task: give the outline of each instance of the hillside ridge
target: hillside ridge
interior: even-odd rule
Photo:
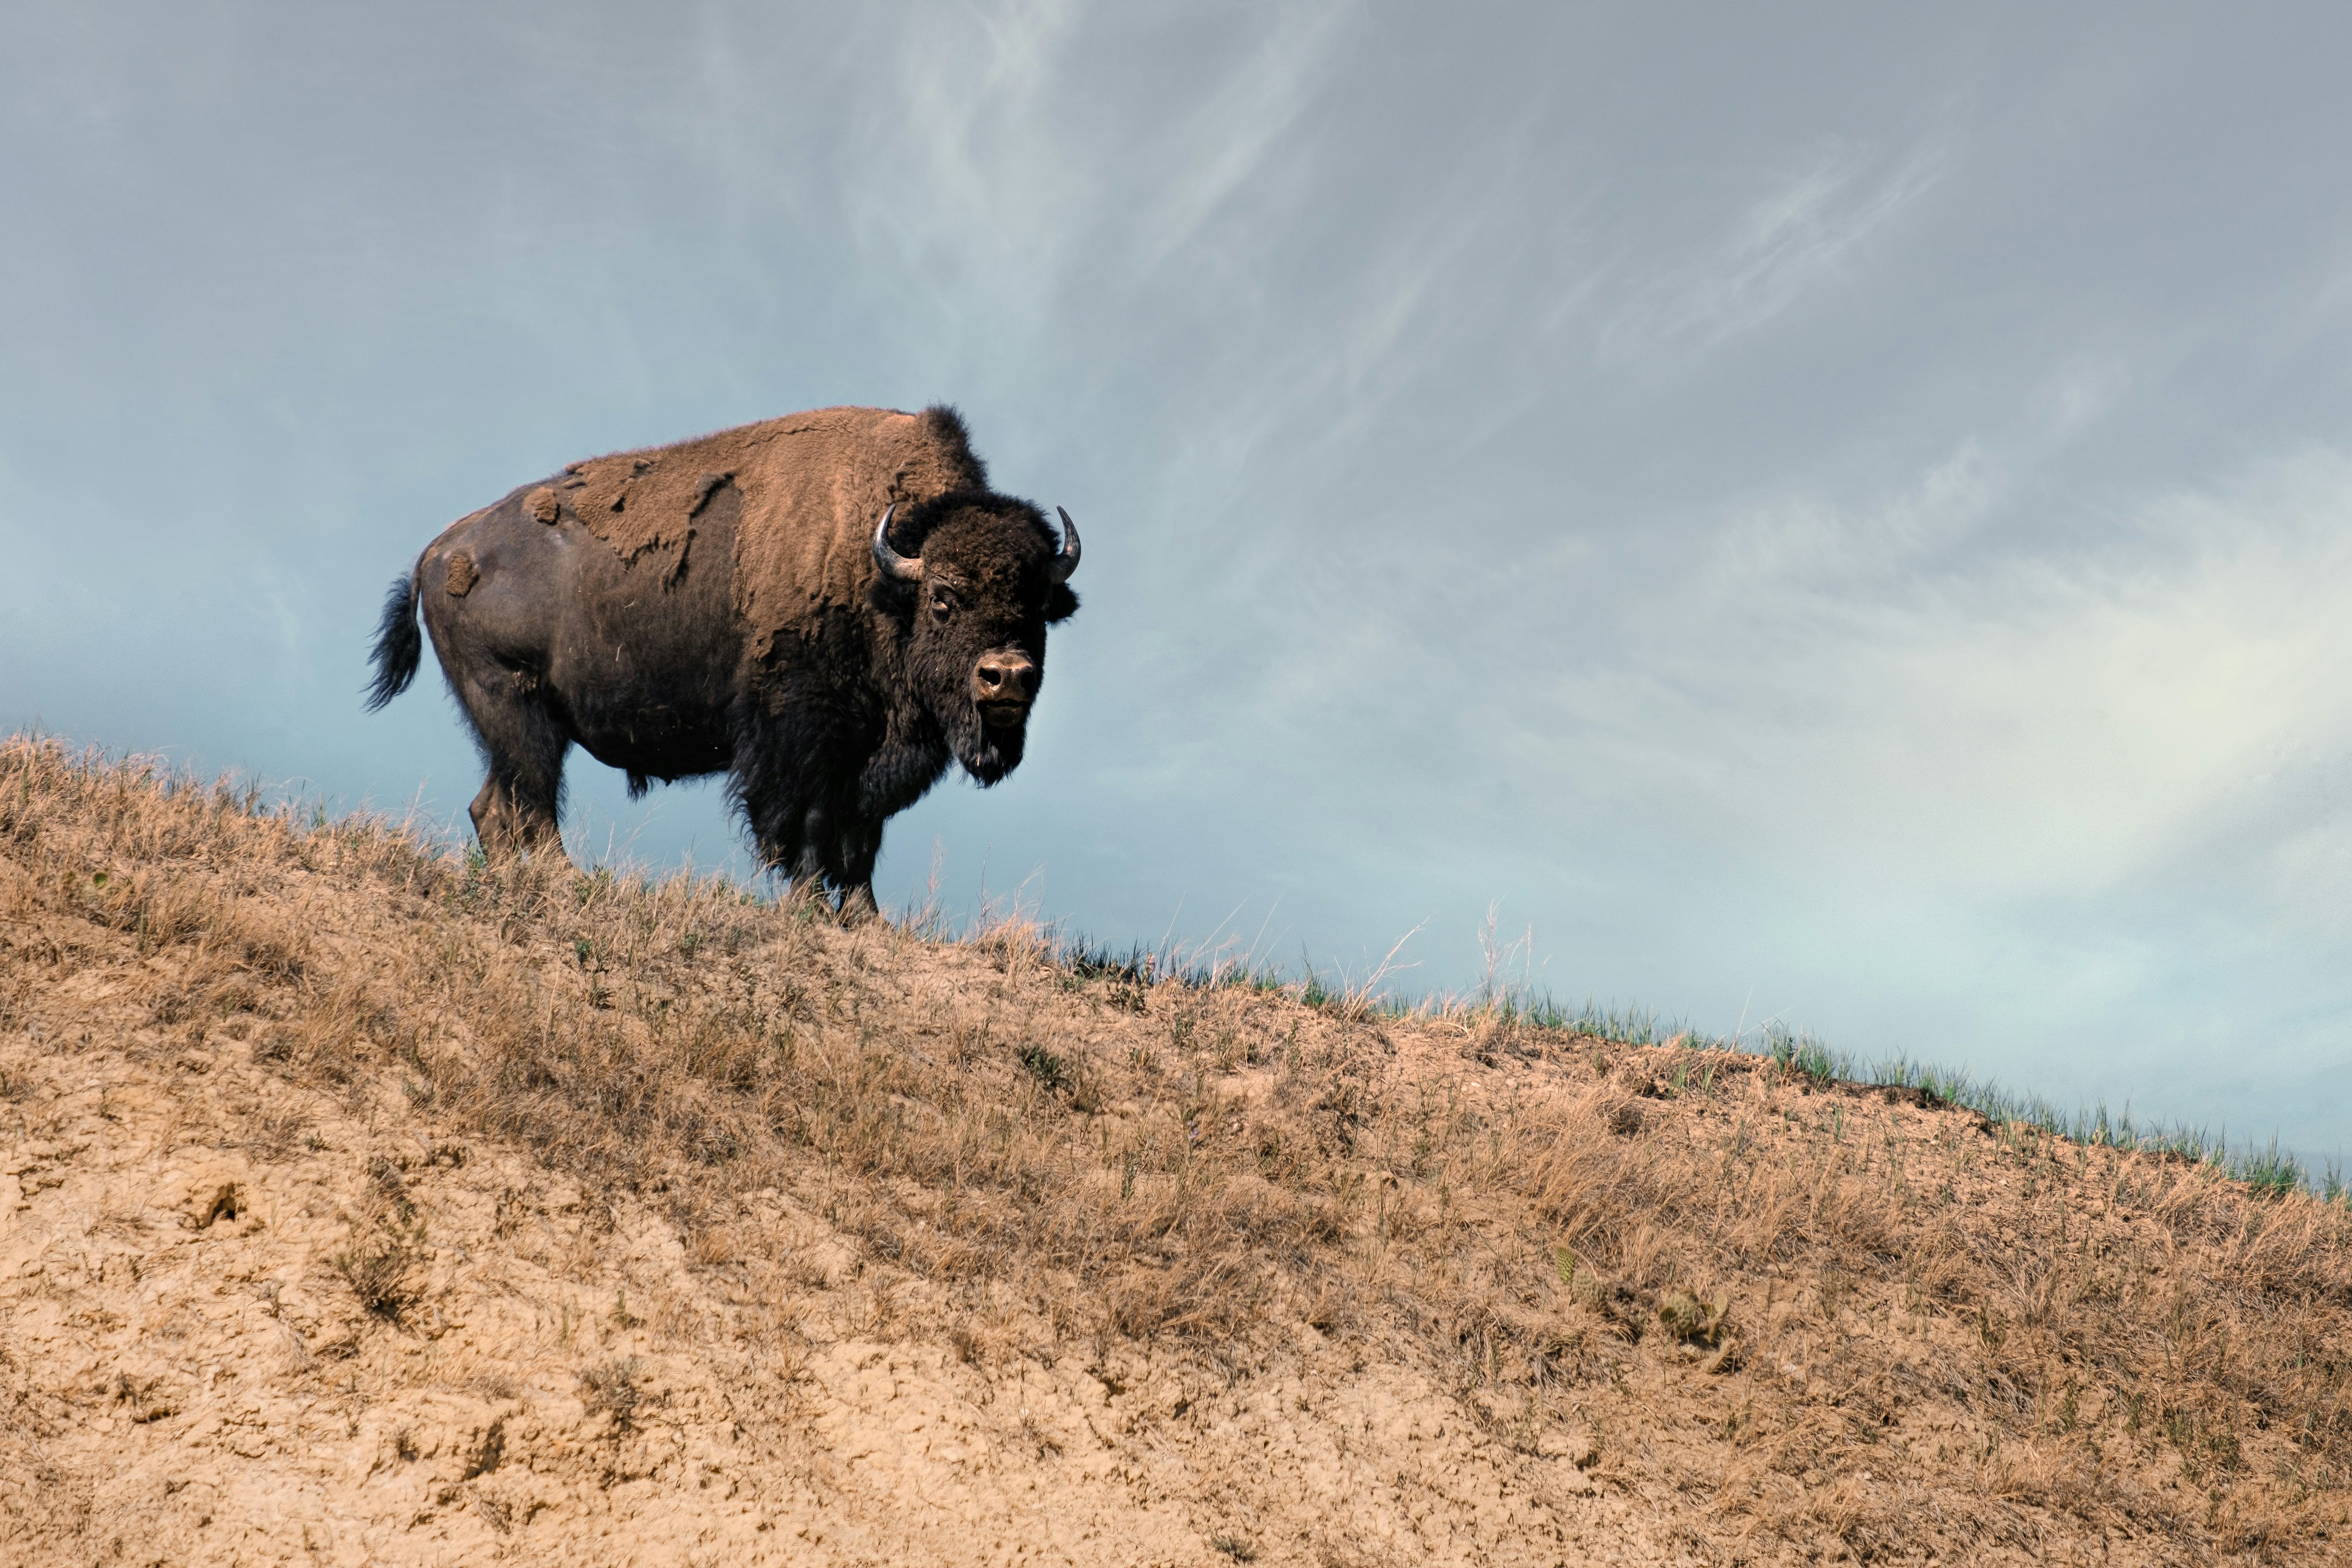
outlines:
[[[1495,1004],[1389,1016],[1349,997],[1084,963],[1019,920],[952,941],[924,922],[842,927],[716,879],[581,876],[566,865],[487,866],[380,820],[278,810],[256,793],[20,736],[0,749],[0,1558],[47,1563],[2335,1563],[2352,1547],[2352,1213],[2158,1151],[2080,1144],[1905,1089],[1835,1082],[1789,1060],[1549,1029]]]

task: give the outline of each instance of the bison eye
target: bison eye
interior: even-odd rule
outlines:
[[[935,592],[931,599],[930,610],[935,620],[945,621],[956,607],[956,600],[953,594],[941,590]]]

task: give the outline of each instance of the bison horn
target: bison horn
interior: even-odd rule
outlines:
[[[887,534],[895,510],[894,503],[883,512],[874,535],[872,549],[877,565],[887,576],[903,583],[919,582],[923,573],[923,563],[919,557],[908,558],[898,554],[888,542]]]
[[[1066,510],[1057,506],[1056,510],[1063,526],[1063,538],[1060,549],[1047,568],[1047,576],[1055,584],[1064,584],[1073,574],[1080,561],[1081,544],[1078,533]]]

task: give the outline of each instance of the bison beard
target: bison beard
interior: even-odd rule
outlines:
[[[1026,720],[1043,678],[1046,627],[1077,608],[1066,580],[1077,562],[1077,534],[1064,513],[1061,538],[1034,504],[991,491],[958,416],[939,407],[916,415],[869,409],[821,409],[661,448],[578,463],[452,525],[394,588],[378,635],[372,709],[404,689],[419,663],[418,615],[476,734],[488,774],[470,813],[486,854],[562,848],[558,830],[564,756],[572,743],[628,773],[631,786],[724,771],[764,864],[784,871],[798,890],[838,893],[845,914],[872,912],[872,874],[887,817],[915,803],[955,761],[983,786],[1001,781],[1023,760]],[[464,594],[418,591],[464,578]]]

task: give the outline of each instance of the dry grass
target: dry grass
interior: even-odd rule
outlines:
[[[882,923],[846,931],[716,880],[581,877],[564,865],[486,868],[378,819],[302,820],[242,793],[21,737],[0,746],[0,1029],[29,1029],[69,1053],[78,986],[144,1009],[140,1049],[163,1054],[245,1049],[289,1079],[363,1095],[392,1074],[421,1126],[517,1144],[596,1193],[653,1199],[676,1221],[697,1268],[783,1265],[860,1296],[871,1334],[933,1333],[970,1364],[1149,1343],[1244,1378],[1311,1336],[1439,1373],[1478,1424],[1529,1453],[1575,1451],[1580,1469],[1677,1519],[1682,1552],[1705,1561],[1819,1552],[1905,1561],[2107,1542],[2148,1560],[2336,1561],[2352,1502],[2352,1215],[2304,1193],[2261,1193],[2189,1160],[2081,1145],[1898,1093],[1819,1081],[1762,1059],[1539,1030],[1492,1006],[1384,1020],[1355,991],[1312,1006],[1291,994],[1074,970],[1035,927],[1005,921],[964,943]],[[381,1173],[337,1265],[368,1310],[395,1320],[408,1299],[419,1237],[394,1171]],[[638,1385],[619,1362],[582,1384],[617,1430],[636,1417]],[[301,1131],[256,1122],[256,1152],[297,1146]]]

